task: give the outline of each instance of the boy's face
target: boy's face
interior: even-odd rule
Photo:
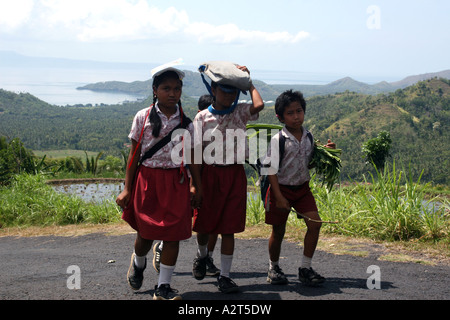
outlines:
[[[283,123],[289,128],[294,129],[299,129],[302,127],[304,120],[304,116],[305,114],[301,106],[300,102],[293,102],[288,106],[286,107],[283,114],[283,119],[280,121]]]

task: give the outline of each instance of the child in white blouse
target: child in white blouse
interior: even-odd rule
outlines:
[[[157,300],[178,300],[182,297],[170,287],[171,280],[178,256],[180,241],[190,238],[192,233],[192,215],[190,187],[185,166],[172,162],[171,153],[175,143],[169,142],[150,157],[144,160],[145,154],[180,125],[184,127],[193,135],[193,126],[189,119],[183,115],[180,101],[182,90],[184,72],[171,67],[157,72],[153,75],[154,104],[150,107],[139,111],[135,116],[129,137],[132,143],[128,160],[124,191],[116,198],[116,203],[124,210],[122,218],[130,224],[137,232],[134,248],[127,276],[128,283],[134,290],[138,290],[142,285],[144,271],[146,267],[146,255],[150,250],[154,240],[159,239],[164,241],[164,247],[162,251],[159,277],[153,298]]]
[[[236,87],[211,82],[211,88],[214,100],[211,106],[197,114],[194,120],[194,128],[198,137],[204,138],[196,142],[195,148],[200,149],[203,156],[203,164],[190,164],[190,168],[202,167],[201,182],[197,198],[201,198],[201,204],[194,211],[193,231],[197,232],[197,240],[198,248],[193,267],[193,275],[198,280],[203,279],[206,273],[206,265],[208,257],[207,247],[210,234],[221,234],[221,270],[218,279],[218,287],[221,292],[228,293],[237,292],[239,288],[230,277],[230,273],[234,251],[234,234],[245,231],[247,192],[247,181],[243,164],[245,160],[245,149],[243,145],[227,139],[228,132],[242,132],[245,141],[246,122],[257,120],[259,112],[264,108],[264,103],[258,91],[252,84],[249,91],[253,103],[243,104],[237,104],[237,98],[240,90]],[[234,66],[244,72],[250,73],[246,66]]]

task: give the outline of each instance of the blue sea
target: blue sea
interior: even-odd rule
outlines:
[[[115,104],[126,101],[134,101],[141,97],[126,94],[116,93],[104,93],[94,92],[87,90],[77,90],[76,88],[92,83],[108,81],[119,81],[130,82],[140,80],[144,81],[150,78],[149,71],[136,69],[86,69],[64,68],[44,68],[34,67],[30,68],[8,67],[0,67],[0,88],[17,93],[23,92],[29,93],[48,103],[61,106],[80,104]]]
[[[115,104],[127,101],[135,101],[143,97],[119,93],[108,93],[94,92],[87,90],[77,90],[76,88],[92,83],[111,81],[120,81],[124,82],[143,81],[150,79],[150,68],[135,67],[125,68],[75,68],[39,66],[27,67],[11,67],[0,65],[0,88],[18,93],[23,92],[29,93],[48,103],[61,106],[80,104]],[[253,70],[251,78],[263,81],[269,84],[305,84],[324,85],[344,77],[345,75],[301,72],[275,71]],[[357,79],[364,82],[365,79]],[[366,79],[370,84],[370,79]]]

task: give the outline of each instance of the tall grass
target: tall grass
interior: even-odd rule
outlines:
[[[40,175],[31,175],[24,174],[17,175],[9,186],[0,188],[0,223],[3,227],[22,226],[30,226],[63,225],[83,223],[91,223],[95,224],[102,223],[115,222],[120,220],[120,213],[116,204],[111,201],[107,201],[101,204],[87,203],[77,197],[60,194],[53,190],[51,186],[47,185],[44,177]]]
[[[321,218],[325,221],[339,221],[339,224],[323,224],[322,232],[354,236],[369,237],[373,239],[390,241],[418,239],[431,240],[442,240],[450,243],[449,233],[450,225],[450,207],[449,202],[446,198],[437,200],[437,198],[427,199],[425,191],[428,186],[420,184],[420,176],[417,181],[413,181],[411,171],[405,174],[405,170],[398,170],[393,163],[392,167],[386,166],[383,172],[378,171],[360,183],[354,183],[349,186],[337,188],[330,192],[327,188],[323,188],[313,175],[310,185],[316,200]],[[302,222],[295,218],[295,214],[291,214],[287,223],[297,226],[301,226]],[[263,221],[263,218],[257,218],[253,209],[249,221]],[[250,201],[258,201],[257,197],[250,197]],[[257,204],[251,203],[251,208],[257,208]],[[263,208],[258,214],[264,215]]]
[[[265,221],[265,213],[264,205],[259,187],[253,178],[251,178],[253,189],[252,187],[253,192],[250,192],[247,198],[247,212],[246,221],[247,225],[256,225],[261,223]]]
[[[320,215],[324,221],[339,221],[339,224],[323,224],[322,232],[392,241],[418,239],[442,241],[449,243],[450,215],[450,205],[447,199],[426,198],[427,185],[420,184],[420,179],[413,181],[411,173],[404,170],[399,170],[394,166],[386,166],[383,172],[377,172],[359,183],[353,183],[348,186],[335,188],[331,192],[321,186],[321,182],[313,176],[310,185],[318,206]],[[50,186],[46,184],[46,179],[40,175],[24,175],[17,175],[9,186],[0,188],[0,225],[4,227],[21,226],[30,226],[63,225],[85,223],[106,223],[120,221],[121,212],[113,200],[100,203],[87,203],[79,198],[58,193]],[[254,190],[248,197],[247,210],[247,226],[264,223],[265,213],[259,189],[253,180]],[[287,223],[296,227],[304,227],[303,221],[296,218],[296,214],[291,214]]]

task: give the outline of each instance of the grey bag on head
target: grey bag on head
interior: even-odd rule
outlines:
[[[237,68],[237,64],[231,62],[223,61],[211,61],[202,64],[199,68],[200,73],[204,74],[213,81],[220,85],[225,85],[235,87],[239,89],[244,92],[249,90],[251,88],[252,82],[250,75],[248,73]]]

